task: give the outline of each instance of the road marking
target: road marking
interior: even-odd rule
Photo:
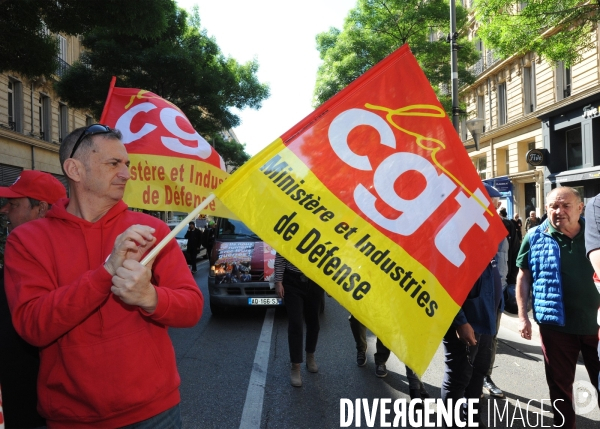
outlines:
[[[271,339],[274,321],[274,315],[275,309],[271,308],[266,311],[265,317],[254,360],[253,366],[239,428],[242,429],[255,429],[260,427],[266,378],[269,360]]]

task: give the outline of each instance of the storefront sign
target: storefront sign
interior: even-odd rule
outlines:
[[[600,113],[600,106],[592,106],[591,104],[586,106],[583,109],[583,118],[590,118],[597,117]]]
[[[532,149],[526,153],[526,157],[527,163],[533,166],[544,166],[548,165],[548,158],[549,152],[545,149]]]

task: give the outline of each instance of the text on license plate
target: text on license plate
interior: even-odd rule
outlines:
[[[282,299],[278,298],[248,298],[248,304],[251,305],[281,305],[282,303]]]

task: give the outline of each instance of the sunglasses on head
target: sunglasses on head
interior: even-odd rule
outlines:
[[[99,124],[93,124],[87,127],[86,127],[77,140],[74,146],[70,155],[72,159],[76,151],[80,144],[86,137],[100,134],[104,134],[111,133],[113,130],[109,127],[105,125]]]

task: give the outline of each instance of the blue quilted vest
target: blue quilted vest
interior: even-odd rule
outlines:
[[[540,226],[531,229],[528,233],[529,237],[530,247],[528,263],[533,277],[533,310],[534,318],[538,323],[565,326],[565,317],[561,273],[560,247],[548,231],[549,221],[545,220]]]

